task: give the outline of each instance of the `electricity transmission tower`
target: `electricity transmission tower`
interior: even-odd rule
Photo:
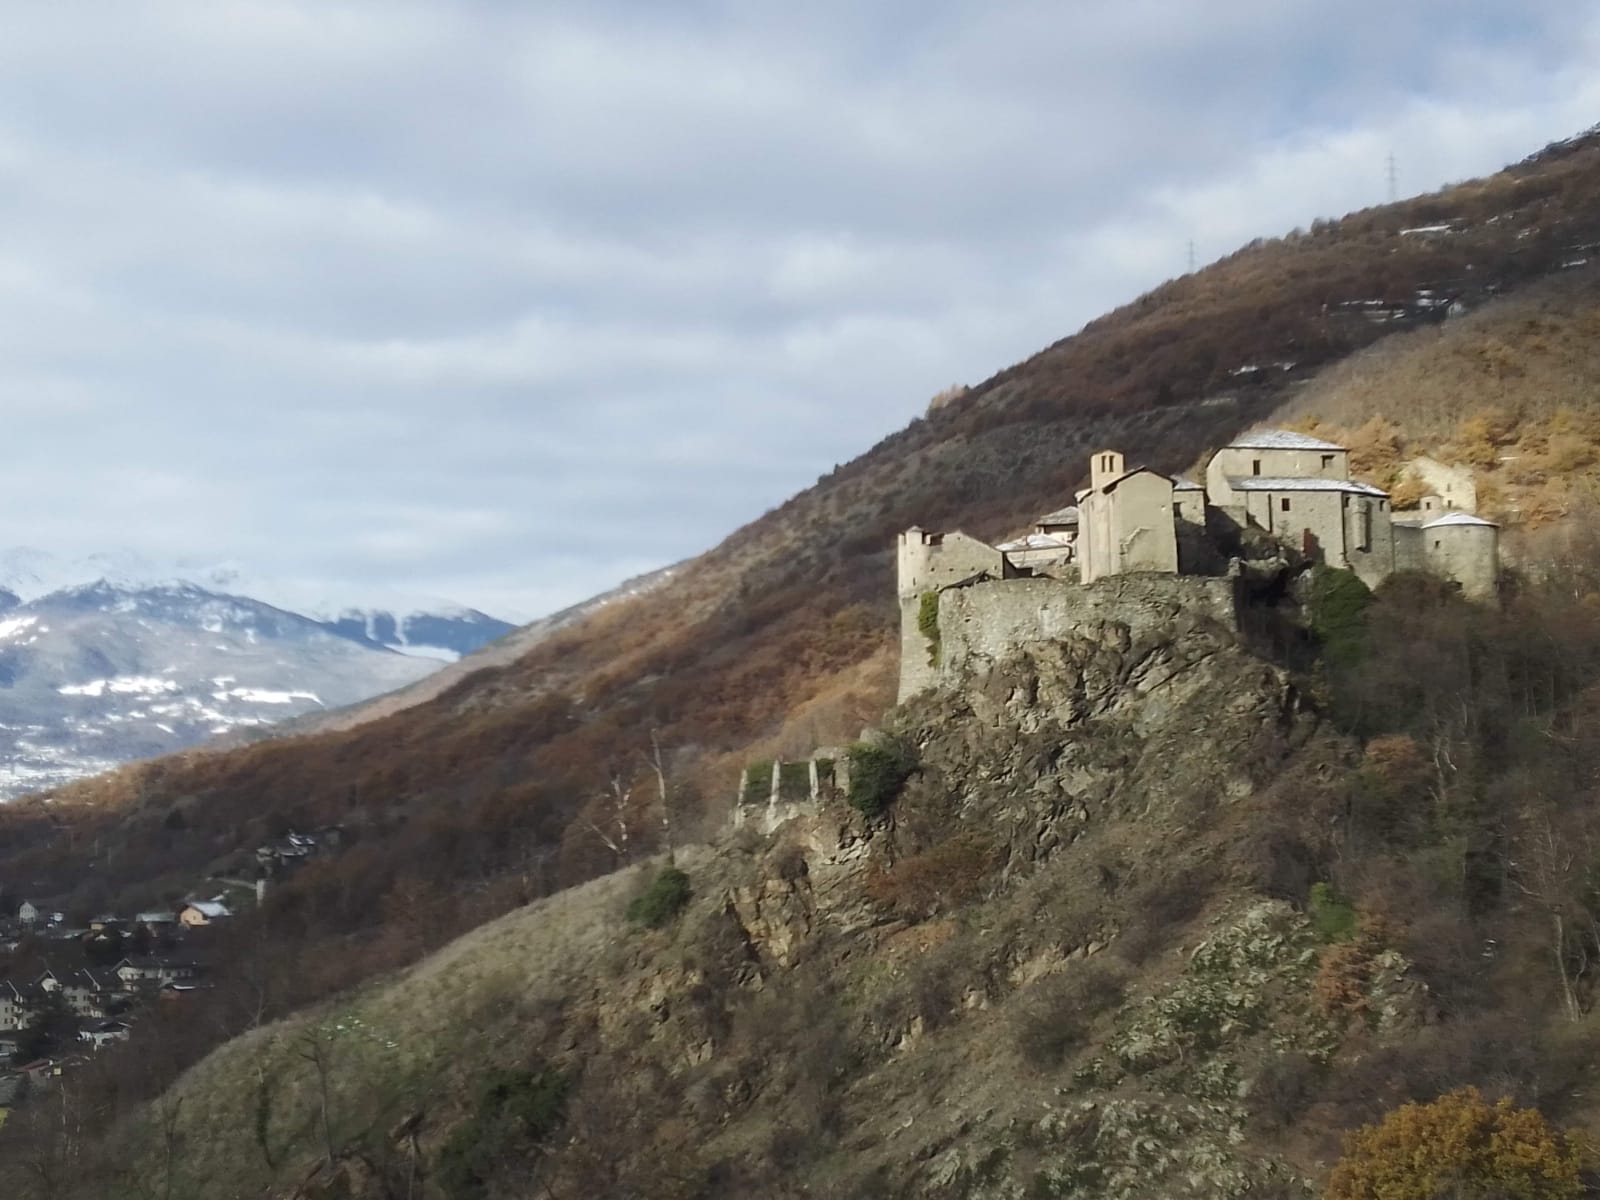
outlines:
[[[1388,197],[1390,204],[1398,201],[1398,188],[1397,183],[1398,177],[1396,159],[1393,153],[1389,153],[1387,160],[1387,173]]]

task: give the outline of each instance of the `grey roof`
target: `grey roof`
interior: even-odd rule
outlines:
[[[1174,491],[1204,491],[1203,487],[1198,483],[1183,477],[1174,477]]]
[[[1070,549],[1072,544],[1047,534],[1033,533],[1016,540],[1000,544],[995,548],[1003,552],[1034,550]]]
[[[1282,491],[1339,492],[1387,498],[1388,493],[1372,485],[1350,480],[1299,477],[1230,476],[1229,481],[1234,489],[1245,491]]]
[[[1427,522],[1422,525],[1423,530],[1445,526],[1458,526],[1498,528],[1497,524],[1471,514],[1460,512],[1454,512]]]
[[[1077,524],[1080,519],[1080,512],[1077,506],[1068,506],[1036,518],[1035,525],[1060,524]]]
[[[1305,434],[1286,430],[1260,430],[1247,433],[1229,444],[1229,448],[1252,449],[1274,449],[1344,451],[1346,447]]]

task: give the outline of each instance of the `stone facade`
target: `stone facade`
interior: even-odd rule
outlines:
[[[1477,600],[1492,600],[1498,591],[1498,526],[1472,515],[1456,512],[1423,524],[1419,529],[1423,542],[1423,555],[1427,571],[1457,583],[1466,597]]]
[[[1309,436],[1285,431],[1260,431],[1244,436],[1216,452],[1207,464],[1205,487],[1208,502],[1215,507],[1225,508],[1238,504],[1235,481],[1250,477],[1343,480],[1349,479],[1349,451],[1339,445]]]
[[[942,536],[914,528],[899,538],[899,587],[902,628],[900,700],[1027,644],[1057,640],[1092,626],[1116,625],[1132,635],[1185,611],[1237,626],[1234,567],[1226,578],[1217,530],[1229,524],[1263,531],[1310,561],[1349,570],[1373,587],[1398,570],[1425,570],[1453,582],[1472,599],[1493,600],[1498,587],[1498,528],[1453,506],[1476,496],[1469,477],[1432,459],[1415,459],[1450,496],[1429,496],[1421,513],[1396,520],[1386,491],[1349,477],[1349,451],[1334,443],[1292,431],[1270,430],[1247,434],[1211,456],[1204,487],[1142,467],[1128,469],[1121,453],[1106,449],[1091,454],[1089,486],[1077,493],[1077,507],[1042,516],[1029,536],[994,548],[958,532]],[[924,633],[926,595],[937,595],[937,637]],[[1179,527],[1185,556],[1179,564]]]
[[[998,580],[1015,571],[1000,550],[958,531],[941,535],[914,527],[899,536],[897,562],[897,586],[901,623],[901,668],[899,702],[935,683],[938,668],[930,661],[930,646],[919,625],[923,593],[934,593],[950,585],[985,575]]]
[[[1232,578],[1211,578],[1163,573],[1139,573],[1113,576],[1085,585],[1050,579],[1020,579],[947,589],[940,596],[941,656],[935,679],[951,680],[986,663],[996,663],[1023,646],[1059,640],[1095,625],[1121,627],[1134,639],[1168,625],[1185,614],[1209,617],[1231,630],[1237,630],[1236,581]]]
[[[1103,450],[1092,455],[1091,486],[1078,494],[1080,516],[1079,567],[1081,581],[1086,584],[1110,576],[1133,572],[1177,573],[1178,568],[1174,518],[1174,480],[1144,467],[1126,472],[1121,454]]]

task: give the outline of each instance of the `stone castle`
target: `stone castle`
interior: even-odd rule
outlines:
[[[1224,564],[1219,547],[1249,530],[1270,536],[1313,562],[1350,570],[1372,587],[1397,571],[1425,571],[1450,581],[1468,598],[1487,601],[1496,595],[1499,570],[1498,526],[1474,514],[1477,499],[1470,472],[1424,457],[1406,468],[1430,490],[1413,513],[1394,513],[1388,492],[1350,477],[1348,448],[1306,434],[1271,429],[1247,434],[1212,455],[1202,484],[1138,466],[1130,468],[1116,450],[1091,455],[1088,486],[1076,492],[1075,504],[1039,517],[1031,534],[995,547],[958,531],[938,534],[913,527],[899,537],[897,566],[902,646],[899,700],[1026,642],[1057,638],[1098,617],[1113,617],[1135,633],[1194,610],[1236,627],[1237,560]]]

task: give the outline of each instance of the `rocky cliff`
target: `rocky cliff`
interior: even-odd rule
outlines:
[[[1183,614],[1136,634],[1110,618],[1025,650],[897,711],[881,738],[911,751],[918,765],[885,816],[870,821],[845,804],[822,804],[765,838],[746,832],[677,854],[694,890],[686,909],[660,932],[630,926],[622,909],[656,868],[646,864],[501,917],[384,985],[232,1042],[189,1074],[169,1098],[191,1150],[170,1167],[177,1194],[336,1196],[576,1194],[618,1196],[1205,1196],[1296,1194],[1328,1148],[1282,1137],[1283,1077],[1332,1069],[1353,1027],[1380,1041],[1427,1019],[1428,999],[1398,952],[1379,943],[1342,1006],[1320,1003],[1314,983],[1328,950],[1305,913],[1287,900],[1313,866],[1327,777],[1351,752],[1304,701],[1292,678],[1209,618]],[[505,1121],[482,1080],[493,1070],[564,1079],[562,1115],[550,1131]],[[127,1127],[117,1137],[147,1183],[170,1169]]]

